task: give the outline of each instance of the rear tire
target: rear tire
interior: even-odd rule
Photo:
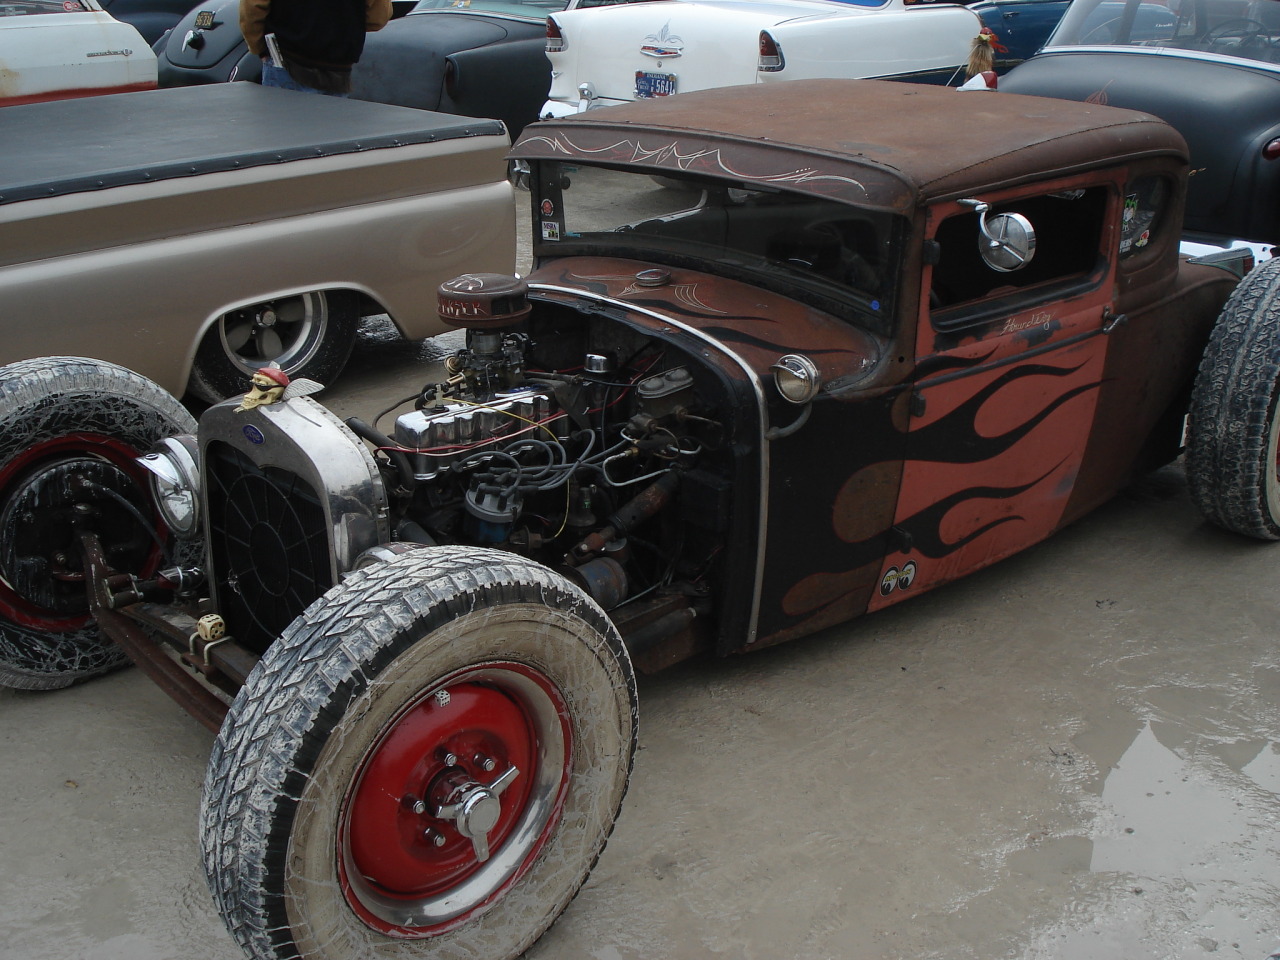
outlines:
[[[1188,423],[1186,469],[1191,497],[1206,519],[1226,529],[1264,540],[1280,540],[1280,476],[1277,472],[1280,426],[1280,259],[1272,259],[1256,267],[1237,287],[1222,310],[1205,351],[1193,390]]]
[[[259,368],[276,362],[291,378],[306,377],[328,386],[348,362],[356,337],[359,319],[356,296],[347,291],[312,291],[245,307],[222,316],[204,336],[197,350],[187,388],[195,396],[211,404],[248,391],[250,378]]]
[[[580,888],[609,836],[628,782],[636,738],[636,691],[629,661],[616,631],[599,608],[568,582],[540,566],[499,551],[451,547],[422,549],[358,571],[309,607],[267,652],[233,703],[211,756],[200,814],[206,877],[230,933],[254,960],[479,957],[494,960],[517,957],[555,920]]]
[[[158,529],[143,471],[132,461],[164,437],[196,431],[195,420],[175,399],[149,380],[113,364],[81,358],[53,357],[19,362],[0,368],[0,521],[6,534],[0,541],[0,685],[22,689],[57,689],[118,667],[127,660],[122,650],[101,634],[88,614],[85,584],[80,576],[80,547],[70,519],[77,505],[95,512],[91,524],[119,572],[140,573],[157,562],[159,550],[137,516],[145,517],[154,531]]]

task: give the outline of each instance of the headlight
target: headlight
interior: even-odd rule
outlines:
[[[789,402],[796,404],[807,404],[818,392],[820,385],[818,367],[807,357],[792,354],[781,357],[771,368],[773,372],[775,385],[782,397]]]
[[[190,539],[199,535],[201,526],[199,501],[200,482],[197,439],[189,434],[164,439],[137,462],[149,472],[154,502],[172,533],[180,539]]]

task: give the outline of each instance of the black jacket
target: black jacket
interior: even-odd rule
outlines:
[[[357,62],[362,54],[365,38],[365,0],[272,0],[266,22],[267,32],[274,32],[284,57],[308,66],[327,68],[346,68]]]

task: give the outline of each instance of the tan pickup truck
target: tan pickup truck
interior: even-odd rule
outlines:
[[[274,360],[291,375],[329,382],[349,357],[360,315],[387,313],[404,336],[417,339],[440,332],[434,293],[439,283],[467,268],[511,273],[514,261],[514,211],[503,157],[510,143],[502,123],[233,83],[17,106],[0,110],[0,141],[6,145],[0,172],[0,311],[7,328],[0,342],[0,364],[47,354],[72,354],[114,361],[157,381],[169,390],[213,401],[241,391],[254,369]]]

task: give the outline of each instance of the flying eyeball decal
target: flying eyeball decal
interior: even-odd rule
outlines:
[[[908,561],[902,567],[892,566],[885,572],[880,587],[881,596],[888,596],[896,589],[908,590],[916,578],[917,568],[915,561]]]

